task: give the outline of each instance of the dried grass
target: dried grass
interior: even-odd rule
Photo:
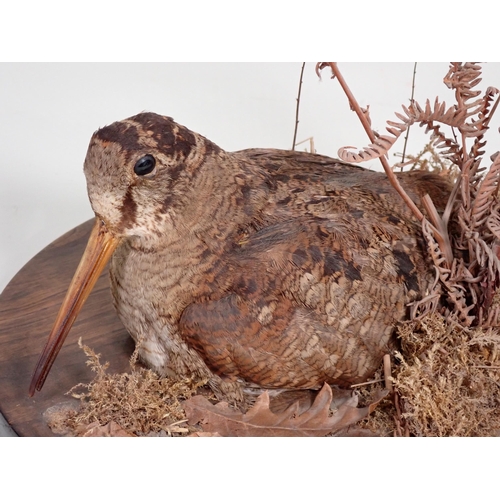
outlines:
[[[458,179],[460,171],[458,167],[450,160],[441,154],[436,148],[431,141],[427,143],[417,155],[406,154],[406,160],[395,164],[392,168],[403,170],[405,166],[410,166],[409,170],[411,171],[418,170],[433,173],[447,178],[454,183]],[[395,153],[396,157],[404,158],[402,153]]]
[[[370,431],[375,435],[385,437],[397,435],[396,426],[396,411],[391,397],[387,397],[381,401],[366,420],[358,425]],[[379,369],[374,375],[372,381],[379,381],[356,388],[359,396],[360,405],[363,406],[372,401],[377,392],[383,389],[385,383],[379,379],[383,379],[383,365]]]

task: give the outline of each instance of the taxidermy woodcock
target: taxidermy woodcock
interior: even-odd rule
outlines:
[[[75,318],[109,258],[112,296],[119,317],[139,346],[139,356],[146,365],[163,376],[194,376],[207,379],[218,397],[237,403],[255,389],[315,389],[326,383],[345,387],[367,380],[379,366],[384,355],[390,351],[396,322],[405,318],[408,303],[422,297],[435,276],[431,262],[426,259],[420,225],[384,175],[317,154],[269,149],[250,149],[231,153],[166,117],[151,113],[142,113],[100,129],[92,136],[84,165],[89,197],[96,219],[90,239],[33,376],[30,393],[40,390]],[[451,188],[442,177],[424,172],[399,173],[399,181],[417,205],[427,192],[442,211]]]

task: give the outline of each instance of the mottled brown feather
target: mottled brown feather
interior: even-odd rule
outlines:
[[[246,387],[285,389],[318,388],[325,382],[345,386],[365,380],[377,369],[384,354],[390,350],[395,323],[406,317],[406,303],[422,297],[433,278],[432,266],[424,254],[420,226],[384,175],[323,156],[300,152],[256,148],[229,154],[201,136],[175,123],[172,119],[145,112],[99,130],[92,138],[85,165],[90,198],[96,213],[115,235],[124,238],[111,263],[111,278],[114,301],[121,320],[136,340],[141,339],[140,354],[145,362],[162,374],[207,376],[220,397],[241,402]],[[443,210],[451,187],[446,181],[437,175],[414,172],[397,177],[418,206],[422,195],[429,192],[439,210]],[[156,157],[157,167],[151,176],[137,177],[132,170],[136,161],[147,153]]]

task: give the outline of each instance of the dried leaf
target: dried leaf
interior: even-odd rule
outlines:
[[[380,435],[368,429],[356,427],[349,427],[335,434],[335,437],[381,437]]]
[[[77,435],[84,437],[136,437],[135,435],[123,429],[117,422],[111,421],[104,425],[100,425],[96,422],[80,429]]]
[[[195,432],[189,435],[189,437],[222,437],[219,433],[215,432],[216,433],[199,431],[200,432]]]
[[[325,384],[317,396],[311,407],[305,412],[298,414],[298,404],[294,404],[281,413],[273,413],[269,407],[269,395],[267,391],[260,395],[253,407],[244,414],[237,410],[230,408],[227,403],[223,402],[214,405],[202,396],[196,396],[184,402],[183,406],[191,426],[199,422],[205,432],[217,432],[223,436],[252,436],[256,437],[267,436],[324,436],[328,434],[338,432],[366,417],[387,393],[386,391],[380,394],[378,400],[366,408],[357,408],[357,396],[353,396],[343,403],[334,414],[330,417],[330,408],[332,401],[332,390],[329,385]]]

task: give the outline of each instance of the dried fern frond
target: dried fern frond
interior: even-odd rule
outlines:
[[[422,229],[428,252],[436,270],[436,281],[425,297],[411,306],[412,318],[418,318],[437,310],[451,321],[457,321],[465,326],[478,325],[493,325],[500,320],[500,293],[497,301],[497,290],[500,285],[500,218],[498,196],[500,181],[500,154],[493,158],[491,166],[486,173],[480,165],[486,142],[483,136],[498,105],[499,97],[494,100],[499,91],[489,86],[483,96],[475,87],[481,82],[481,66],[475,63],[451,63],[443,82],[455,92],[456,104],[448,106],[437,98],[433,102],[426,100],[424,107],[412,99],[410,106],[402,106],[402,113],[396,113],[397,121],[387,121],[387,130],[390,135],[376,135],[365,122],[365,129],[369,128],[370,145],[358,151],[353,151],[349,148],[340,148],[339,157],[352,163],[380,157],[386,171],[384,156],[393,145],[397,138],[413,124],[419,123],[430,136],[429,147],[437,164],[445,162],[452,167],[446,169],[447,174],[454,170],[455,185],[442,217],[436,210],[429,196],[421,197],[427,219],[422,216],[418,217],[422,224]],[[335,63],[324,63],[317,68],[330,66],[335,76],[341,81],[341,75]],[[412,158],[403,165],[397,164],[398,169],[406,165],[416,166],[417,158]],[[351,102],[355,99],[346,89],[347,84],[340,82]],[[467,151],[467,142],[473,138],[472,147]],[[446,134],[444,127],[450,127],[451,134]]]
[[[400,122],[388,120],[386,130],[392,135],[377,135],[370,129],[372,142],[367,146],[354,152],[352,146],[340,148],[338,154],[342,160],[354,163],[358,163],[369,160],[379,158],[387,154],[398,138],[411,126],[416,123],[425,128],[425,133],[430,135],[430,141],[434,147],[442,149],[441,154],[450,160],[460,168],[465,160],[470,157],[478,160],[484,152],[484,134],[492,115],[498,104],[498,98],[492,109],[490,106],[494,96],[500,92],[494,87],[489,87],[482,98],[470,101],[480,95],[480,91],[471,90],[480,82],[481,67],[473,63],[451,63],[450,69],[444,80],[445,84],[456,91],[457,104],[447,107],[445,103],[436,98],[433,105],[427,99],[424,108],[414,99],[408,107],[402,105],[403,113],[394,113]],[[457,129],[461,135],[461,144],[454,137],[449,137],[440,129],[441,124]],[[475,138],[469,154],[464,151],[466,138]],[[325,67],[328,63],[323,63],[317,66],[317,71]]]
[[[476,136],[468,156],[475,159],[481,158],[485,152],[482,148],[487,144],[484,140],[484,135],[488,128],[488,124],[498,105],[499,99],[497,98],[492,108],[490,106],[493,100],[493,96],[497,95],[500,91],[494,87],[488,87],[483,97],[481,105],[478,110],[478,119],[475,123],[475,126],[481,133]]]
[[[430,141],[434,147],[445,149],[442,154],[457,163],[459,159],[460,146],[452,139],[446,137],[440,129],[439,123],[461,129],[470,136],[480,133],[474,127],[463,125],[467,112],[463,109],[458,109],[454,106],[446,108],[446,102],[440,102],[436,97],[433,107],[427,99],[424,109],[415,100],[407,107],[403,105],[402,107],[405,114],[395,113],[400,122],[388,120],[386,129],[392,136],[379,136],[374,142],[357,153],[352,152],[346,147],[339,149],[338,153],[340,158],[346,161],[357,163],[370,159],[377,158],[387,153],[402,133],[415,123],[425,126],[425,133],[430,133],[431,137]]]
[[[486,225],[488,229],[497,240],[500,241],[500,205],[497,201],[494,206],[490,210],[490,214],[486,221]]]
[[[449,70],[443,81],[448,88],[455,90],[455,94],[458,105],[461,108],[469,109],[479,105],[480,100],[469,103],[468,101],[480,95],[480,91],[473,91],[472,89],[481,82],[481,67],[479,64],[472,62],[467,62],[464,64],[457,62],[451,62]]]
[[[498,155],[481,182],[479,188],[472,205],[471,216],[471,230],[480,230],[484,224],[487,217],[491,212],[492,206],[496,199],[500,183],[500,155]]]

